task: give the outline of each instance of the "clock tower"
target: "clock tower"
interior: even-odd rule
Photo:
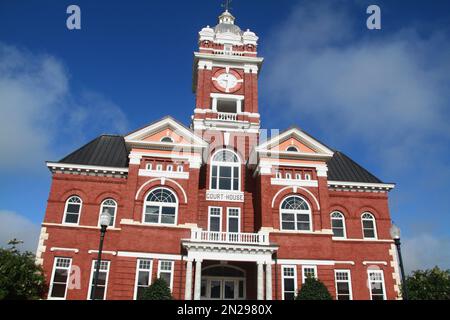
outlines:
[[[217,131],[225,133],[224,145],[228,145],[226,137],[239,135],[252,136],[257,139],[260,126],[260,116],[258,110],[258,76],[263,60],[257,56],[257,45],[258,37],[251,30],[243,31],[235,23],[235,17],[226,9],[219,17],[219,23],[214,27],[207,26],[199,32],[199,51],[195,53],[193,76],[193,90],[196,95],[196,104],[192,118],[192,128],[204,137],[206,131],[210,132]]]

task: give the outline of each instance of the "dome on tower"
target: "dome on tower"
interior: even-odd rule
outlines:
[[[242,35],[242,31],[239,26],[238,26],[234,24],[235,18],[228,10],[225,10],[219,17],[219,22],[220,23],[215,26],[214,30],[216,34],[223,33],[231,33],[237,35]]]

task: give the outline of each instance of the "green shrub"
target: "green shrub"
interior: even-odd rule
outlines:
[[[168,286],[165,280],[164,280],[160,278],[156,280],[149,286],[149,287],[144,290],[142,294],[138,299],[141,300],[172,300],[173,298],[171,294],[170,288]]]
[[[298,293],[295,300],[332,300],[332,297],[327,288],[321,281],[317,279],[312,277],[308,277],[305,281]]]

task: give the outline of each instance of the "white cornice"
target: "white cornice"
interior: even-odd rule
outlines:
[[[328,186],[332,188],[352,189],[354,188],[358,189],[385,190],[391,190],[395,188],[395,184],[383,183],[371,183],[357,182],[335,181],[328,181]]]
[[[263,63],[264,59],[265,58],[259,57],[238,56],[226,55],[217,55],[206,53],[194,52],[194,55],[196,59],[204,59],[220,61],[232,62],[245,63],[255,63],[259,66]]]
[[[100,166],[86,165],[74,164],[60,163],[50,162],[46,162],[47,167],[52,171],[59,169],[66,171],[74,171],[83,172],[100,173],[98,174],[105,173],[125,175],[128,173],[128,168],[110,167]]]

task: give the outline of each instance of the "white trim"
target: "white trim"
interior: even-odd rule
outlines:
[[[271,178],[271,185],[289,186],[306,187],[318,187],[318,181],[316,180],[307,180],[287,178]]]
[[[79,249],[73,248],[69,248],[55,247],[51,247],[50,250],[51,252],[58,251],[65,251],[77,253],[79,252]]]
[[[328,181],[327,183],[329,187],[350,187],[369,189],[394,189],[396,185],[395,184],[383,183],[370,183],[356,182],[336,181]]]
[[[96,259],[92,261],[91,272],[87,296],[87,300],[92,300],[91,294],[92,290],[93,282],[95,274],[96,268],[95,269],[95,264],[98,260]],[[109,274],[111,261],[107,260],[101,260],[99,268],[100,268],[101,264],[101,262],[107,262],[106,278],[105,283],[104,295],[102,300],[106,300],[107,296],[107,291],[109,279]],[[102,272],[101,268],[98,272]]]
[[[305,269],[313,269],[314,271],[314,278],[317,279],[318,279],[318,275],[317,266],[315,265],[302,265],[302,283],[305,283],[306,278],[305,275]]]
[[[168,260],[158,260],[158,270],[157,277],[159,280],[161,271],[164,273],[168,273],[170,271],[165,270],[161,270],[161,266],[162,262],[167,262],[171,264],[170,277],[170,283],[169,285],[171,293],[173,290],[174,271],[174,261]]]
[[[271,207],[274,208],[274,205],[275,201],[279,194],[285,190],[292,188],[294,193],[297,193],[297,189],[299,189],[308,193],[314,200],[317,206],[318,210],[320,210],[320,206],[319,202],[312,192],[302,187],[296,186],[288,186],[279,190],[275,195],[272,200],[272,204]]]
[[[289,279],[293,279],[294,281],[294,299],[297,294],[298,290],[297,275],[297,267],[294,265],[281,265],[281,287],[282,291],[281,294],[282,300],[285,300],[284,279],[285,280],[284,270],[290,268],[288,269],[293,269],[294,273],[293,277],[286,277]]]
[[[118,251],[116,256],[124,257],[128,257],[141,258],[145,259],[145,258],[149,259],[168,260],[181,260],[185,256],[175,254],[171,254],[151,253],[140,252],[122,251]]]
[[[356,241],[363,242],[361,241],[368,242],[378,242],[391,243],[395,242],[391,239],[382,239],[366,238],[368,239],[360,238],[342,238],[332,237],[332,240],[335,241]]]
[[[338,282],[344,282],[348,283],[349,291],[349,300],[353,300],[352,279],[351,281],[351,271],[347,269],[335,269],[334,272],[335,280],[336,296],[336,300],[338,300],[338,285],[337,287]],[[346,273],[348,277],[348,280],[346,281],[342,280],[338,280],[336,276],[337,273]]]
[[[139,258],[137,259],[136,260],[136,264],[135,281],[133,299],[136,300],[137,300],[138,285],[138,276],[140,271],[147,272],[149,273],[149,281],[148,285],[149,287],[152,283],[153,265],[153,259],[145,259]],[[150,261],[150,268],[149,270],[145,269],[140,269],[140,262],[141,260],[145,260]]]
[[[364,239],[378,239],[377,229],[376,220],[375,216],[370,212],[366,211],[361,214],[360,218],[362,230],[362,235]],[[365,228],[364,227],[363,223],[364,219],[366,221],[372,221],[373,225],[374,237],[366,237],[364,233]],[[371,219],[363,218],[363,214],[364,215],[367,214],[371,216],[372,217]]]
[[[67,292],[68,288],[72,265],[72,258],[68,257],[54,257],[53,267],[51,276],[49,289],[47,297],[48,300],[65,300],[67,296]],[[49,295],[51,295],[54,283],[54,279],[56,268],[56,266],[58,259],[66,259],[70,260],[69,267],[59,267],[57,268],[67,270],[67,275],[65,291],[64,296],[63,298],[56,297],[52,297]]]
[[[139,169],[138,175],[140,176],[149,177],[166,178],[179,179],[189,179],[189,172],[170,171],[168,170],[164,171],[160,170]]]
[[[43,222],[42,225],[45,226],[54,226],[72,228],[76,228],[91,229],[95,229],[99,230],[101,228],[97,226],[73,225],[75,224],[54,223]],[[108,228],[109,231],[119,231],[122,229],[120,228]]]
[[[65,203],[65,205],[63,217],[62,224],[67,225],[76,225],[78,226],[80,221],[82,209],[83,207],[83,201],[81,197],[75,194],[73,194],[68,197]],[[74,203],[72,204],[79,205],[79,208],[77,221],[76,223],[66,222],[66,218],[69,201],[69,200],[73,198],[78,198],[80,201],[80,203]],[[74,215],[75,213],[70,212],[69,214],[70,214]]]
[[[277,262],[278,264],[291,265],[325,265],[332,266],[336,264],[348,264],[353,265],[356,263],[353,261],[345,261],[325,260],[314,260],[294,259],[278,259]]]
[[[212,216],[214,217],[219,217],[219,230],[213,230],[216,232],[222,232],[222,227],[223,213],[223,209],[222,207],[212,206],[208,206],[208,231],[212,231],[211,228],[211,217],[212,217],[211,213],[211,209],[219,209],[219,216],[215,215]]]
[[[178,225],[178,217],[179,201],[178,197],[176,193],[170,189],[165,187],[158,186],[148,191],[144,198],[143,204],[142,219],[140,223],[150,225]],[[174,203],[157,202],[147,201],[149,194],[160,189],[165,190],[171,194],[175,197],[176,202]],[[162,206],[175,208],[174,223],[161,223],[162,215]],[[158,222],[145,222],[146,210],[146,206],[159,206],[158,218]]]
[[[165,184],[164,180],[167,181],[174,183],[176,186],[180,188],[183,194],[184,198],[184,203],[188,203],[186,202],[188,201],[186,193],[182,186],[177,182],[174,180],[167,178],[155,178],[147,181],[143,184],[141,186],[138,190],[136,194],[135,199],[136,201],[138,198],[140,193],[144,187],[153,182],[159,180],[161,181],[161,185],[163,185]]]
[[[389,264],[385,261],[363,261],[362,264],[364,265],[379,264],[387,266]]]
[[[383,300],[385,300],[387,299],[386,294],[386,288],[384,276],[384,271],[382,270],[373,270],[369,269],[368,271],[367,269],[368,284],[369,286],[370,300],[373,300],[372,293],[372,289],[371,285],[372,283],[370,277],[370,273],[376,273],[381,274],[381,280],[383,291]]]
[[[114,256],[118,254],[117,253],[116,251],[112,251],[102,250],[102,254],[109,254]],[[89,255],[90,254],[97,253],[100,251],[96,250],[88,250]]]
[[[118,167],[111,167],[101,166],[89,165],[71,164],[63,163],[47,162],[46,164],[48,168],[55,170],[59,168],[60,169],[67,169],[71,171],[75,170],[78,171],[84,171],[88,172],[92,171],[95,173],[110,173],[114,174],[117,173],[123,175],[127,173],[128,173],[128,168]]]
[[[237,210],[238,212],[237,221],[238,219],[238,229],[237,233],[240,233],[241,231],[241,208],[237,207],[227,207],[226,227],[226,232],[230,232],[229,230],[230,214],[230,210]],[[231,218],[233,218],[233,219],[237,219],[236,218],[235,216]]]

